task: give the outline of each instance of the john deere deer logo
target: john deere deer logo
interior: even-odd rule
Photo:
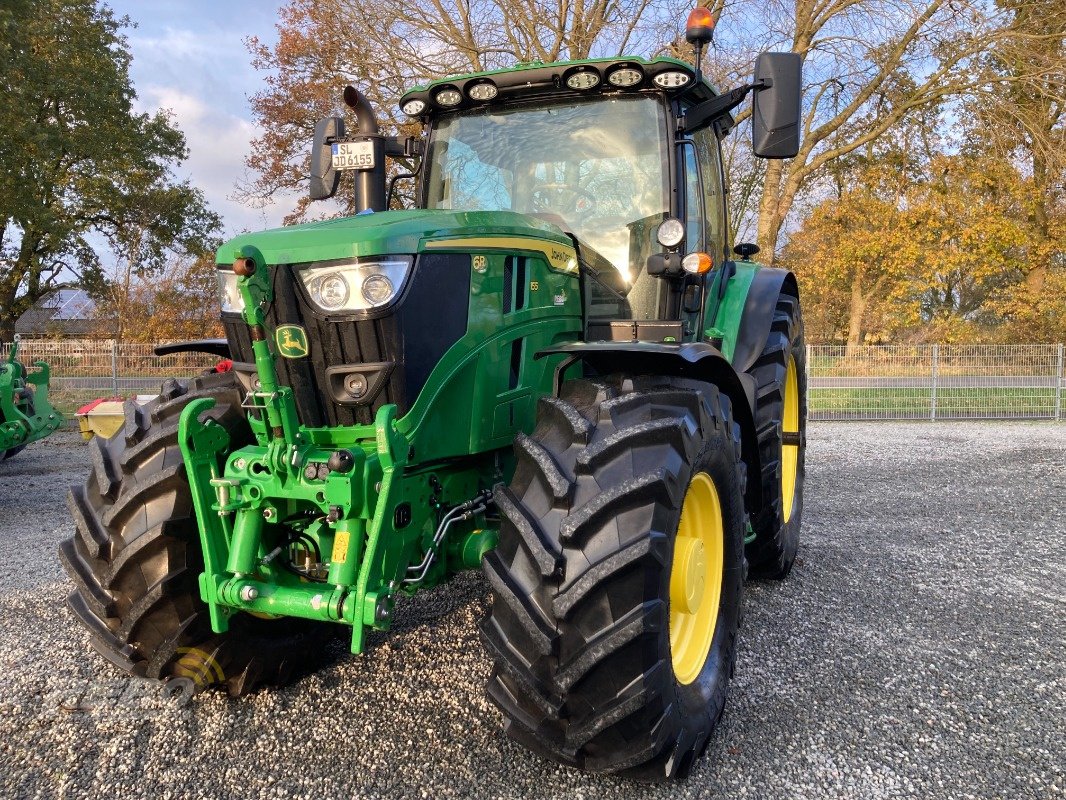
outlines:
[[[284,357],[292,359],[306,357],[309,352],[307,336],[305,329],[298,325],[280,325],[276,330],[275,336],[280,354]]]

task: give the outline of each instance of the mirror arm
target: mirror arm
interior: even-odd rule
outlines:
[[[393,157],[404,157],[409,158],[422,156],[424,150],[422,141],[412,136],[389,136],[385,138],[385,155]]]
[[[718,96],[699,104],[688,110],[684,117],[684,132],[690,133],[710,124],[742,103],[749,92],[754,90],[758,91],[772,86],[772,80],[764,78],[743,86],[738,87]]]

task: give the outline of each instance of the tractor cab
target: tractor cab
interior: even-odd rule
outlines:
[[[359,119],[357,131],[347,137],[342,117],[320,121],[312,154],[312,198],[333,196],[344,170],[356,171],[356,210],[383,211],[390,205],[396,180],[384,191],[386,168],[377,154],[424,155],[415,173],[399,177],[416,178],[415,206],[426,210],[516,212],[551,224],[572,239],[583,283],[585,338],[612,340],[618,336],[674,342],[700,340],[700,318],[706,314],[705,286],[730,255],[723,166],[719,141],[733,126],[731,111],[752,89],[764,94],[754,132],[757,148],[780,158],[797,141],[799,73],[797,56],[770,52],[761,56],[754,82],[721,96],[697,68],[673,58],[616,58],[546,64],[535,62],[504,70],[451,77],[409,90],[399,101],[400,112],[423,125],[422,139],[381,137],[372,109],[353,87],[345,89],[345,99]],[[632,326],[629,321],[674,323]]]

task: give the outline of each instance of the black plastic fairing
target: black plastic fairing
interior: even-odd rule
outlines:
[[[768,267],[759,269],[756,273],[749,290],[742,316],[732,360],[735,369],[740,373],[745,373],[756,361],[765,347],[770,331],[777,302],[783,288],[787,287],[798,298],[798,290],[795,277],[789,270]]]

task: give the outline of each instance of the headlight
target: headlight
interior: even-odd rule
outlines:
[[[411,258],[391,257],[387,259],[349,262],[343,261],[330,262],[299,269],[298,274],[312,301],[320,310],[330,313],[341,312],[364,311],[386,305],[395,299],[402,287],[411,263]]]
[[[238,276],[231,270],[223,270],[219,269],[217,274],[220,304],[222,313],[238,313],[243,312],[245,306],[237,284]]]
[[[684,72],[678,71],[665,71],[654,76],[653,81],[657,86],[667,89],[679,88],[687,85],[690,81],[690,76]]]
[[[675,247],[681,242],[685,234],[685,229],[683,224],[680,220],[671,217],[664,220],[657,228],[657,240],[663,247]]]
[[[403,104],[401,109],[404,114],[410,116],[418,116],[425,110],[426,104],[423,100],[415,98],[417,99],[412,99]]]

